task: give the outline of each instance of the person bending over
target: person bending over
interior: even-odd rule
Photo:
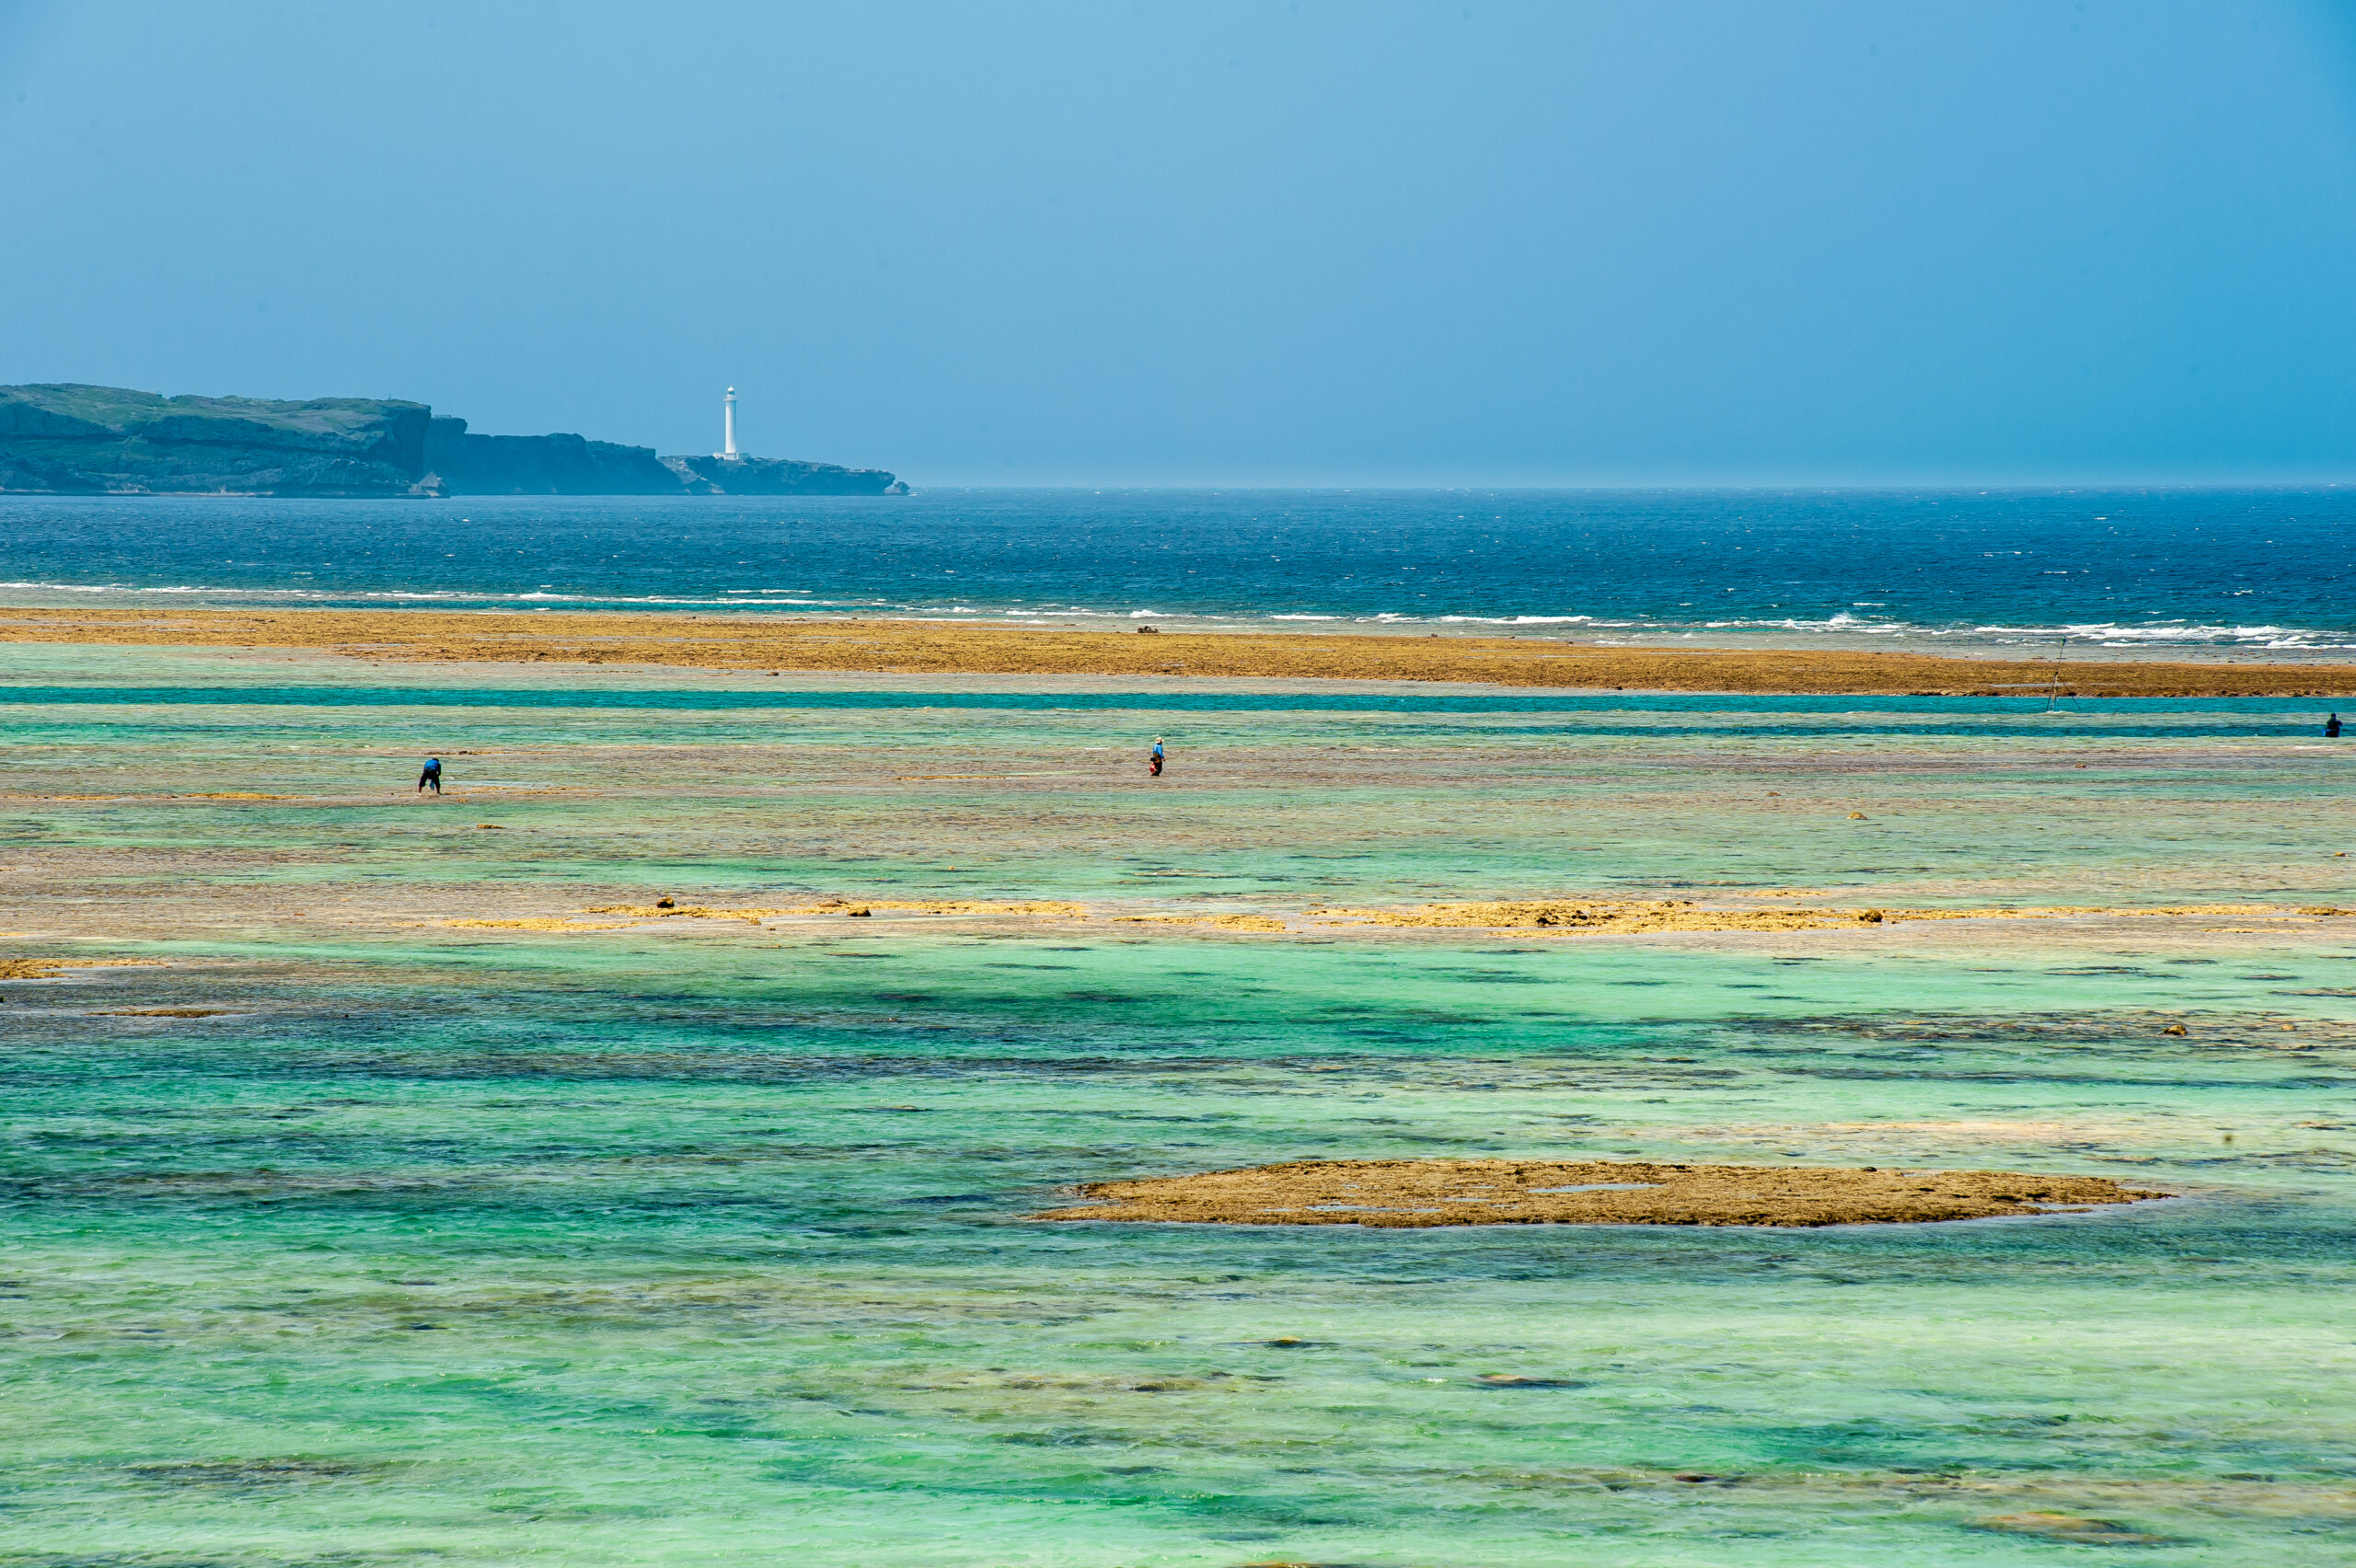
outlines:
[[[429,789],[438,796],[442,791],[442,764],[438,758],[429,757],[424,763],[417,786],[418,792],[422,793]]]

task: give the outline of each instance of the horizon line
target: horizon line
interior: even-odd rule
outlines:
[[[919,480],[896,468],[895,476],[916,490],[1048,490],[1072,491],[1137,491],[1143,490],[1342,492],[1573,491],[1611,492],[1838,491],[2049,492],[2058,490],[2223,490],[2356,489],[2356,472],[2332,476],[2304,474],[2232,474],[1976,478],[1954,477],[1655,478],[1286,478],[1198,479],[1195,478],[952,478]]]

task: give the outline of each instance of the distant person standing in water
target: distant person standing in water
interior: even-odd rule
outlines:
[[[2341,721],[2335,711],[2328,716],[2324,732],[2326,738],[2338,738],[2341,731]]]
[[[1149,759],[1149,776],[1154,778],[1161,777],[1165,762],[1164,740],[1158,736],[1153,744]]]
[[[438,796],[442,791],[442,764],[437,757],[429,757],[424,763],[417,786],[418,792],[424,793],[429,788]]]

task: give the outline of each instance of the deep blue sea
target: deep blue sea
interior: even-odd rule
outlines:
[[[527,498],[334,502],[221,497],[0,498],[0,594],[11,601],[676,609],[1073,621],[1141,620],[1478,630],[1507,627],[1608,640],[1815,641],[2295,650],[2356,650],[2355,492],[2325,490],[1668,491],[938,490],[894,499]]]

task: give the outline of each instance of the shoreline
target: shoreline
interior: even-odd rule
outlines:
[[[395,662],[653,665],[753,673],[824,672],[956,675],[1068,675],[1433,682],[1532,687],[1767,695],[1992,696],[2111,698],[2297,697],[2356,701],[2356,666],[2267,661],[1965,657],[1906,652],[1738,649],[1654,651],[1540,637],[1242,631],[1138,632],[1131,627],[1067,630],[885,619],[826,620],[618,612],[0,608],[0,641],[16,643],[288,649]]]

